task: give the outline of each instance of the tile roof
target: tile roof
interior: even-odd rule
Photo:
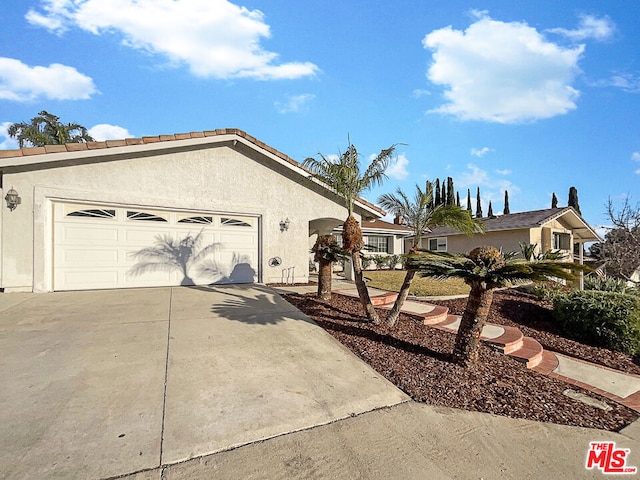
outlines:
[[[259,148],[264,150],[294,166],[306,170],[300,163],[283,153],[241,130],[234,128],[226,128],[224,129],[207,130],[200,132],[179,133],[168,135],[146,136],[139,138],[128,138],[120,140],[109,140],[97,142],[75,143],[69,143],[62,145],[47,145],[43,147],[22,148],[11,150],[0,150],[0,160],[14,158],[57,153],[90,151],[120,147],[132,146],[193,139],[229,135],[235,135],[244,139]],[[387,213],[379,207],[359,197],[356,201],[383,215]]]
[[[388,230],[393,230],[399,233],[411,234],[412,230],[406,226],[392,223],[384,221],[379,219],[376,219],[372,221],[366,221],[362,222],[362,229],[365,230],[369,229]]]

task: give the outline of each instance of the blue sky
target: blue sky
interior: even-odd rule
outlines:
[[[60,116],[62,121],[85,124],[97,140],[238,127],[300,162],[309,156],[336,154],[346,148],[348,135],[364,158],[398,142],[397,157],[383,186],[363,195],[370,201],[399,187],[408,192],[428,179],[452,177],[464,201],[466,190],[480,187],[485,215],[491,199],[495,214],[503,210],[504,189],[508,190],[511,212],[549,208],[553,191],[564,207],[570,186],[577,186],[582,214],[594,226],[606,224],[605,207],[609,197],[620,203],[626,194],[640,201],[640,3],[635,0],[585,1],[530,0],[508,1],[344,1],[303,2],[287,0],[232,2],[221,0],[16,0],[3,6],[0,16],[0,148],[17,147],[5,134],[9,123],[27,121],[43,109]]]

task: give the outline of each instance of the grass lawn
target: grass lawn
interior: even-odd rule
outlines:
[[[429,278],[425,278],[415,275],[410,292],[411,295],[424,296],[439,296],[469,294],[470,288],[461,280],[457,279],[437,280]],[[405,276],[406,272],[402,270],[368,270],[363,272],[364,277],[370,279],[367,283],[368,286],[395,292],[399,291]]]

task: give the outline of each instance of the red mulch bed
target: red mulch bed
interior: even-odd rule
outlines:
[[[367,322],[357,299],[334,294],[330,301],[322,301],[312,294],[304,295],[292,294],[284,297],[333,336],[416,401],[437,405],[545,422],[618,431],[640,417],[637,412],[602,397],[530,370],[516,361],[500,354],[483,345],[480,350],[480,362],[475,368],[466,369],[450,361],[455,335],[422,324],[416,317],[402,314],[395,328],[373,325]],[[523,317],[531,318],[528,314],[512,317],[512,312],[536,308],[527,305],[537,302],[518,301],[519,292],[497,292],[492,309],[495,316],[491,321],[498,323],[497,318],[508,315],[511,319]],[[568,387],[602,401],[612,408],[609,412],[581,403],[562,394]],[[558,338],[552,343],[553,334],[539,325],[529,327],[531,331],[522,332],[529,336],[534,331],[545,332],[545,341],[564,349],[570,349]],[[638,367],[629,359],[617,359],[632,370]],[[439,302],[452,307],[452,314],[459,306],[459,301]],[[566,340],[572,345],[576,352],[580,344]],[[379,310],[382,317],[387,314],[385,310]],[[509,323],[520,328],[520,323]],[[581,346],[591,351],[591,347]]]

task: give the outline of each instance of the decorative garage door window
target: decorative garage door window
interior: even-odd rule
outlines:
[[[248,223],[242,220],[234,218],[228,218],[222,217],[221,220],[221,224],[224,225],[234,226],[245,227],[250,227],[252,226]]]
[[[102,218],[115,218],[116,213],[115,209],[86,209],[84,210],[79,210],[73,211],[67,214],[67,216],[72,217],[79,217]]]
[[[209,216],[187,216],[189,217],[180,218],[178,219],[178,223],[203,224],[212,224],[213,222],[213,217]]]
[[[168,222],[167,215],[164,215],[155,213],[136,211],[127,211],[127,218],[131,220],[144,221]]]

